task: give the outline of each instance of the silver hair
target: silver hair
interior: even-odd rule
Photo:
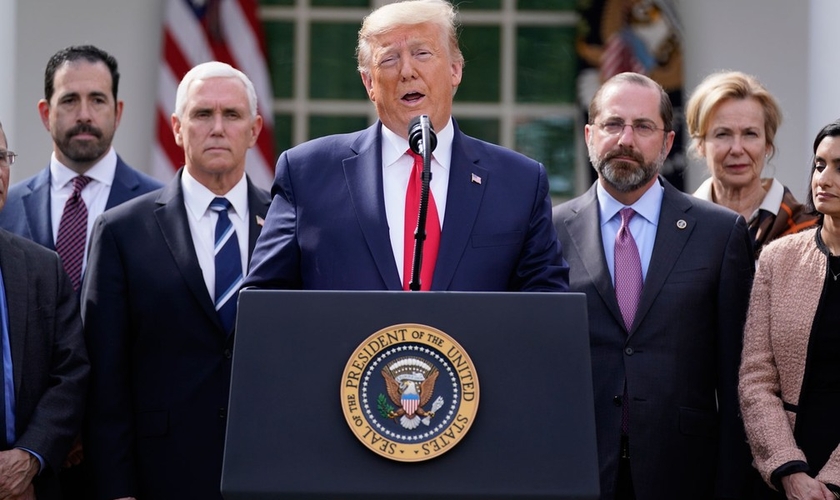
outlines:
[[[194,81],[212,78],[235,78],[241,81],[245,88],[248,99],[250,113],[252,118],[257,117],[257,98],[255,88],[250,79],[241,71],[233,67],[228,64],[216,61],[202,63],[197,65],[187,72],[179,84],[176,95],[175,114],[178,118],[182,118],[188,94],[189,88]]]

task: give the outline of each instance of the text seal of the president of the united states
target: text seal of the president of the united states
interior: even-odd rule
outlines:
[[[398,324],[380,330],[366,338],[353,353],[344,369],[341,388],[341,403],[347,423],[357,438],[371,450],[388,459],[407,462],[427,460],[449,451],[466,435],[476,416],[479,398],[479,384],[475,367],[464,349],[449,335],[433,327],[419,324]]]

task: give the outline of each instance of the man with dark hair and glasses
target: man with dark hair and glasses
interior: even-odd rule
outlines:
[[[0,374],[2,378],[0,385],[0,498],[19,499],[62,499],[57,472],[81,427],[86,395],[89,364],[84,343],[78,299],[56,253],[26,239],[0,229]],[[8,149],[7,139],[0,124],[0,209],[4,207],[11,166],[17,156]]]
[[[116,59],[106,52],[92,45],[66,47],[53,55],[47,63],[44,84],[45,96],[37,104],[42,123],[53,138],[53,152],[49,165],[34,176],[17,183],[9,189],[6,207],[0,214],[1,227],[58,252],[73,287],[78,292],[84,272],[93,222],[102,212],[137,196],[159,188],[162,183],[130,167],[117,154],[111,144],[122,115],[123,103],[117,97],[120,76]],[[82,473],[76,469],[83,457],[79,441],[65,464],[70,470],[61,476],[68,498],[84,497],[81,493],[70,492],[82,488]]]
[[[608,80],[595,95],[590,106],[590,121],[584,129],[590,160],[599,177],[586,194],[553,208],[553,219],[570,268],[570,290],[587,293],[601,493],[601,499],[646,500],[741,498],[751,459],[738,413],[737,387],[743,328],[753,272],[752,248],[745,221],[738,214],[680,192],[658,174],[674,141],[672,104],[659,84],[641,74],[623,73]]]

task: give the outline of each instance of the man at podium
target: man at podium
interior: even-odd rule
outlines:
[[[284,152],[277,163],[272,202],[243,286],[288,289],[408,290],[412,281],[421,290],[520,291],[567,291],[568,271],[552,222],[547,176],[543,165],[516,152],[464,135],[451,115],[453,97],[462,77],[463,61],[456,34],[456,9],[446,0],[411,0],[384,5],[365,18],[359,35],[357,57],[362,82],[380,120],[364,131],[315,139]],[[418,273],[414,235],[420,211],[418,205],[422,152],[431,157],[431,177],[422,242],[422,264]],[[430,144],[414,143],[409,148],[410,124],[416,117],[428,117],[429,127],[420,134]]]

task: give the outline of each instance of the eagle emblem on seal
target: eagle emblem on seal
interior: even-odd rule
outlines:
[[[444,404],[443,398],[439,395],[429,410],[425,409],[434,395],[434,386],[439,374],[438,369],[420,358],[410,356],[398,358],[385,366],[380,373],[384,379],[388,396],[387,400],[383,393],[379,395],[378,402],[379,412],[386,418],[395,420],[405,429],[415,429],[422,424],[428,426],[435,414]],[[389,399],[396,407],[390,405]]]

